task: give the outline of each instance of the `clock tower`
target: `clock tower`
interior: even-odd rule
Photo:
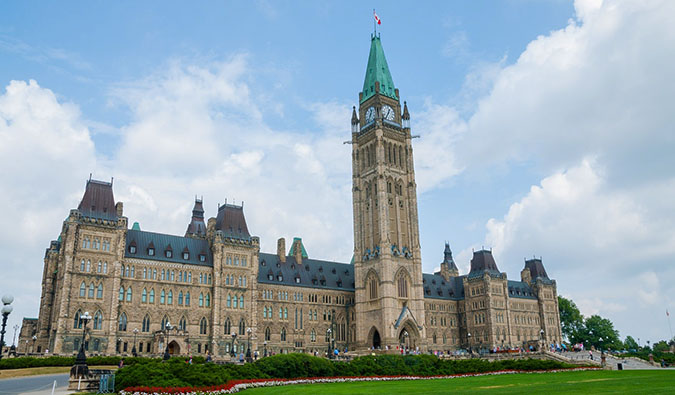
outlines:
[[[426,343],[422,273],[419,238],[416,188],[409,114],[405,101],[402,110],[398,90],[394,84],[386,60],[379,35],[372,35],[370,51],[363,89],[359,96],[359,109],[354,108],[352,116],[352,141],[355,290],[356,342],[358,348],[380,348],[400,346],[425,349]]]

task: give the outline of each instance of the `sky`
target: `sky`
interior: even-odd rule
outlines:
[[[350,145],[350,116],[363,84],[375,8],[382,22],[378,29],[393,79],[411,113],[417,181],[423,270],[434,272],[442,261],[444,242],[449,241],[461,273],[467,273],[473,249],[491,248],[501,271],[518,281],[526,257],[541,257],[560,294],[575,301],[584,315],[598,314],[612,320],[621,335],[652,341],[671,338],[666,310],[675,311],[675,142],[672,95],[675,90],[675,2],[666,0],[488,1],[260,1],[201,2],[151,1],[40,3],[13,1],[0,2],[0,208],[1,292],[15,295],[7,337],[23,317],[37,317],[45,247],[58,236],[69,210],[77,207],[87,179],[114,180],[114,192],[131,224],[137,220],[144,230],[182,235],[189,221],[195,196],[203,197],[207,216],[215,216],[219,202],[243,204],[250,232],[261,237],[261,251],[274,253],[277,238],[302,237],[310,257],[349,262],[353,252]]]

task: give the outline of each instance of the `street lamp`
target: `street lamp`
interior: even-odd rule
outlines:
[[[471,333],[469,333],[467,334],[469,350],[469,354],[472,354],[471,343]]]
[[[80,319],[83,324],[83,329],[82,340],[80,345],[80,349],[76,358],[75,363],[77,365],[86,365],[85,344],[86,328],[88,323],[91,319],[89,312],[85,312],[84,314],[80,316]],[[37,338],[38,337],[34,336],[33,337],[34,344]]]
[[[602,342],[603,342],[603,338],[601,336],[599,339],[599,345],[601,352],[603,351]]]
[[[250,347],[250,342],[252,330],[249,326],[246,331],[247,332],[248,342],[247,347],[246,358],[247,362],[252,362],[252,359]]]
[[[541,345],[540,345],[542,353],[544,350],[544,332],[543,327],[540,331],[540,341]]]
[[[404,339],[404,345],[407,353],[408,348],[409,350],[409,345],[408,340],[409,334],[405,329],[403,333]]]
[[[4,339],[6,324],[9,314],[12,312],[13,308],[11,305],[14,299],[13,296],[8,294],[3,296],[2,299],[3,306],[1,311],[2,313],[2,328],[0,332],[0,360],[2,357],[2,347],[4,347]]]
[[[37,338],[37,336],[35,335],[32,336],[33,344],[32,349],[32,353],[35,353],[35,345]],[[84,335],[83,333],[83,337],[84,339]]]
[[[230,351],[230,356],[233,358],[235,356],[234,347],[234,343],[237,336],[237,334],[234,330],[231,334],[232,338],[231,346]]]
[[[327,330],[327,338],[328,342],[327,346],[328,356],[329,359],[332,359],[332,352],[330,349],[330,343],[332,330],[329,327]]]
[[[117,340],[117,352],[118,354],[122,352],[122,340],[123,339],[119,338]]]
[[[168,319],[165,328],[165,338],[166,344],[165,351],[163,356],[163,360],[169,360],[171,356],[170,357],[169,348],[169,337],[170,331],[172,327]]]
[[[134,336],[134,343],[132,349],[132,354],[135,358],[137,356],[136,341],[136,337],[138,332],[139,332],[138,328],[134,328],[133,332]]]
[[[266,345],[267,347],[267,341],[265,340],[263,344],[264,346],[264,357],[267,357],[267,350]]]

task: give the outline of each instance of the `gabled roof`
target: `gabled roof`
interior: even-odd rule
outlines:
[[[200,239],[129,229],[127,235],[125,249],[125,257],[158,261],[197,265],[202,266],[212,266],[212,257],[208,241]],[[182,252],[170,255],[173,257],[167,258],[165,252],[168,249]],[[134,243],[136,247],[136,253],[131,253],[129,247]],[[189,252],[189,259],[185,260],[182,253],[186,250]],[[148,248],[154,248],[156,252],[152,256],[148,254]],[[205,255],[205,261],[201,262],[198,255]]]
[[[117,216],[113,194],[112,183],[90,179],[87,182],[85,192],[77,208],[83,216],[108,220],[116,220]]]
[[[354,275],[353,266],[349,264],[312,259],[303,259],[301,264],[297,263],[294,256],[290,255],[286,257],[286,262],[281,262],[277,254],[259,253],[258,283],[322,289],[338,290],[354,292]],[[281,281],[278,279],[281,274]]]
[[[423,286],[424,298],[433,299],[458,300],[464,299],[464,291],[463,280],[465,276],[450,277],[447,281],[439,274],[424,274],[423,276]]]
[[[216,219],[216,230],[222,231],[225,237],[246,240],[250,240],[250,236],[243,211],[243,206],[238,206],[230,204],[224,204],[219,207]]]
[[[362,92],[363,94],[360,101],[362,103],[369,98],[375,95],[375,82],[379,82],[380,88],[379,87],[380,94],[398,100],[398,98],[395,92],[395,87],[388,66],[379,36],[377,35],[371,35],[371,45],[363,88]]]

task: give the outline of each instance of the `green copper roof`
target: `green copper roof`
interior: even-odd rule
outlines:
[[[295,253],[294,248],[296,240],[297,241],[299,241],[301,250],[301,256],[304,258],[308,258],[308,255],[303,244],[302,243],[302,239],[298,237],[294,237],[293,242],[291,248],[289,252],[289,256],[293,256]]]
[[[139,231],[141,230],[140,226],[138,222],[134,222],[133,227],[132,225],[132,230],[136,230]]]
[[[375,95],[375,81],[379,82],[380,86],[380,94],[398,100],[395,91],[395,87],[387,63],[379,36],[372,35],[371,38],[371,46],[363,89],[363,95],[361,99],[361,103]]]

